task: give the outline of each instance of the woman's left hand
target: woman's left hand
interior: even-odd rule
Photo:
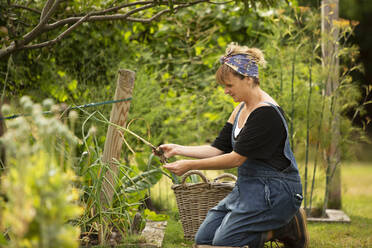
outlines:
[[[165,168],[177,175],[177,176],[181,176],[182,175],[191,169],[190,166],[190,161],[188,160],[180,160],[172,163],[168,163],[164,165],[164,169]]]

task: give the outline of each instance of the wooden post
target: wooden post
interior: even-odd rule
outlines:
[[[325,199],[323,209],[323,214],[325,214],[325,208],[341,209],[341,179],[340,156],[339,146],[340,136],[340,116],[338,103],[337,90],[339,86],[339,68],[338,49],[339,27],[335,23],[339,18],[339,0],[322,0],[321,10],[322,12],[322,48],[323,66],[327,73],[326,89],[325,94],[329,96],[333,96],[333,102],[331,138],[331,142],[328,153],[327,164],[327,175],[326,182]]]
[[[104,148],[102,162],[109,164],[110,170],[105,172],[105,178],[102,185],[101,196],[100,194],[101,203],[104,204],[103,207],[110,207],[114,191],[113,185],[115,187],[114,178],[116,175],[118,170],[117,165],[113,162],[119,159],[123,141],[121,136],[119,132],[115,127],[110,125],[108,128]],[[117,85],[114,100],[126,99],[131,97],[134,84],[135,74],[133,71],[120,69],[118,73]],[[127,119],[129,111],[130,105],[130,101],[125,101],[113,104],[110,116],[110,122],[120,126],[125,126]]]

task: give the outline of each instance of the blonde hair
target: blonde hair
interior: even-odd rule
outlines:
[[[227,46],[225,53],[226,58],[227,57],[232,55],[241,54],[245,54],[249,55],[251,59],[259,65],[263,67],[265,67],[267,63],[261,50],[257,48],[250,48],[246,46],[239,46],[237,43],[233,42]],[[241,79],[246,77],[242,75],[233,70],[232,68],[225,64],[221,64],[216,73],[216,79],[217,83],[222,84],[226,83],[228,80],[230,75],[234,75],[240,77]],[[257,78],[252,78],[254,79],[254,83],[255,85],[259,85],[259,79]]]
[[[260,49],[256,48],[250,48],[246,46],[239,46],[238,43],[232,42],[227,47],[225,52],[225,56],[227,56],[239,54],[246,54],[250,56],[257,64],[263,67],[265,67],[267,63],[265,59],[264,60],[264,55],[262,51]]]

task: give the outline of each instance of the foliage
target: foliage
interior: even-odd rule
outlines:
[[[38,104],[33,104],[27,96],[21,99],[22,112],[32,113],[30,117],[21,117],[8,122],[8,131],[1,141],[6,145],[9,158],[9,167],[5,173],[2,187],[7,200],[2,203],[3,209],[2,214],[4,221],[3,231],[7,230],[7,234],[10,238],[9,246],[42,247],[58,244],[58,247],[77,247],[78,231],[80,226],[83,233],[94,233],[106,226],[105,230],[111,230],[115,228],[124,234],[129,234],[134,215],[138,212],[142,212],[141,207],[149,189],[153,185],[160,179],[162,171],[159,167],[160,161],[155,158],[146,163],[147,155],[139,153],[136,158],[138,165],[131,166],[118,161],[119,174],[114,175],[114,198],[110,206],[103,205],[101,197],[102,184],[105,179],[105,171],[110,171],[111,167],[101,161],[102,151],[97,141],[95,127],[91,127],[86,133],[84,123],[82,127],[83,134],[82,147],[83,152],[80,158],[76,159],[73,152],[77,139],[69,129],[58,120],[58,111],[53,117],[47,117],[42,114],[42,107]],[[142,215],[151,219],[166,218],[153,212],[146,211]],[[51,100],[44,100],[45,109],[50,109],[52,105]],[[77,116],[75,112],[70,112],[70,119],[74,122]],[[11,110],[5,104],[3,110],[7,115]],[[67,220],[71,222],[77,227],[66,224]],[[53,111],[57,111],[58,107],[52,106]],[[93,112],[87,119],[95,117]],[[77,201],[84,209],[77,206]],[[102,118],[102,122],[108,121]]]
[[[131,228],[134,217],[136,213],[141,213],[145,218],[148,214],[151,218],[162,217],[152,213],[143,212],[143,201],[146,199],[149,188],[161,179],[162,171],[159,167],[160,163],[159,159],[153,159],[146,162],[147,154],[137,153],[135,161],[128,161],[124,163],[120,160],[113,164],[119,169],[115,174],[109,164],[102,162],[102,150],[98,142],[97,137],[96,129],[93,125],[86,133],[85,125],[90,118],[94,118],[100,122],[109,125],[109,122],[99,113],[93,111],[87,118],[82,127],[83,145],[83,152],[76,165],[75,169],[82,180],[79,186],[84,193],[80,200],[85,207],[83,215],[76,220],[76,224],[82,227],[82,232],[87,234],[92,233],[98,233],[103,230],[110,231],[114,228],[126,236],[131,233]],[[113,200],[108,205],[104,203],[101,194],[103,190],[103,182],[106,182],[107,173],[111,174],[114,179],[111,186],[114,191],[113,196]],[[109,236],[109,233],[103,233],[103,237]]]
[[[77,204],[79,193],[78,189],[72,185],[78,180],[71,167],[70,160],[66,160],[56,144],[62,140],[68,144],[68,151],[72,152],[73,146],[77,140],[67,127],[60,122],[56,116],[46,117],[42,115],[42,107],[38,104],[33,104],[29,98],[23,97],[21,101],[23,109],[32,112],[31,117],[22,117],[8,122],[8,131],[0,141],[7,147],[8,161],[8,166],[2,179],[2,191],[6,198],[1,204],[2,228],[10,238],[7,247],[78,247],[77,239],[80,231],[78,227],[71,226],[67,222],[81,214],[82,210]],[[51,106],[51,101],[46,99],[44,106]]]
[[[168,219],[169,217],[168,215],[162,214],[158,214],[153,211],[149,210],[150,209],[145,209],[144,214],[145,214],[145,218],[148,220],[157,221],[163,221]]]
[[[33,49],[51,46],[63,39],[69,34],[80,26],[90,22],[107,21],[116,21],[146,23],[153,22],[163,15],[170,13],[177,13],[178,10],[203,3],[212,4],[217,4],[206,0],[190,1],[145,1],[115,2],[99,1],[82,3],[78,1],[73,1],[68,3],[52,0],[33,2],[29,3],[22,0],[19,0],[14,3],[7,2],[1,3],[0,6],[4,13],[1,17],[0,22],[0,33],[0,40],[2,47],[0,50],[0,59],[18,51],[28,49]],[[277,2],[273,0],[262,0],[258,1],[250,0],[240,0],[235,3],[242,2],[246,9],[250,8],[274,6]]]
[[[350,76],[351,71],[361,70],[355,59],[358,55],[358,47],[348,46],[347,39],[352,38],[354,25],[341,20],[340,58],[341,78],[338,90],[331,96],[324,95],[326,74],[322,69],[322,61],[320,47],[320,21],[318,12],[298,5],[293,1],[291,7],[279,3],[278,9],[260,9],[253,11],[233,2],[222,5],[202,4],[196,8],[189,8],[178,11],[176,15],[164,16],[161,22],[147,23],[122,23],[116,22],[88,23],[81,26],[66,39],[61,40],[59,46],[41,50],[21,51],[0,62],[1,83],[7,97],[11,101],[24,94],[30,94],[36,100],[50,96],[59,102],[70,104],[80,104],[111,99],[115,88],[115,76],[118,68],[128,68],[137,72],[128,128],[156,145],[167,142],[186,144],[200,144],[212,142],[227,119],[235,104],[215,82],[214,73],[219,64],[218,60],[228,43],[234,41],[247,45],[261,48],[265,53],[268,67],[260,71],[261,87],[276,99],[285,111],[289,126],[291,142],[298,160],[313,161],[325,169],[329,152],[333,103],[336,97],[340,113],[344,114],[354,108],[364,111],[358,104],[361,93]],[[124,132],[124,139],[131,146],[123,148],[124,159],[116,162],[120,172],[115,178],[115,198],[108,210],[100,203],[101,184],[105,179],[99,169],[110,172],[109,167],[100,160],[106,128],[110,124],[102,116],[108,117],[111,106],[105,106],[92,113],[81,111],[75,125],[83,128],[81,133],[76,132],[83,142],[83,146],[78,146],[74,170],[81,179],[77,186],[83,190],[80,200],[85,207],[84,214],[74,222],[81,226],[83,233],[97,232],[102,225],[111,228],[110,222],[124,232],[128,232],[134,214],[142,211],[140,204],[148,193],[147,189],[158,181],[162,173],[157,160],[148,167],[148,156],[152,151],[134,137]],[[352,126],[350,120],[342,116],[341,123],[341,152],[343,160],[354,157],[353,144],[363,138],[361,130]],[[48,147],[60,147],[56,144]]]

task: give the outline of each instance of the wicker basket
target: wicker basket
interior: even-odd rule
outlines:
[[[175,194],[179,212],[184,232],[184,238],[188,240],[193,240],[196,233],[199,227],[205,218],[209,209],[213,207],[229,193],[230,193],[236,182],[219,182],[220,179],[228,177],[236,181],[236,177],[234,175],[227,173],[220,175],[211,182],[199,171],[193,170],[184,174],[180,184],[174,184],[172,188]],[[186,178],[193,174],[197,174],[202,178],[203,182],[197,183],[186,183]]]

